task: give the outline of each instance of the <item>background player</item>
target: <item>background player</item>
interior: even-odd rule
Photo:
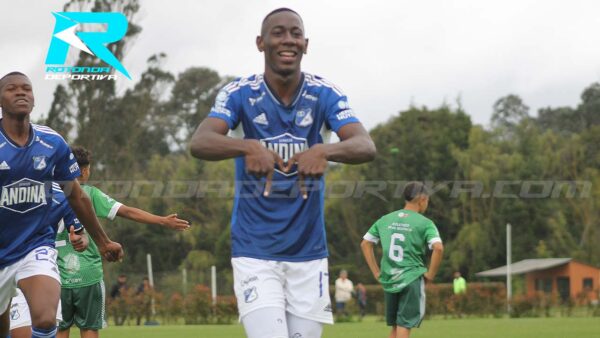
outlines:
[[[98,330],[102,329],[105,323],[105,290],[101,257],[94,242],[90,241],[88,248],[79,254],[66,240],[65,232],[57,236],[58,264],[61,275],[62,285],[61,298],[63,319],[60,323],[57,337],[69,337],[70,327],[74,324],[80,328],[81,338],[91,338],[100,336]],[[73,147],[72,150],[81,171],[81,175],[78,179],[82,188],[90,198],[97,217],[112,220],[118,216],[141,223],[150,224],[158,224],[174,230],[185,230],[190,227],[188,221],[177,218],[176,214],[165,216],[158,216],[137,208],[131,207],[118,202],[95,187],[87,184],[91,173],[91,153],[83,147]]]
[[[328,254],[324,226],[324,174],[329,161],[348,163],[360,163],[371,161],[375,155],[375,147],[369,135],[353,114],[346,97],[338,88],[318,76],[302,72],[300,66],[303,54],[307,52],[308,41],[305,37],[302,19],[293,9],[281,8],[270,12],[263,20],[260,34],[255,41],[259,51],[264,53],[264,73],[233,81],[221,90],[208,117],[201,122],[191,140],[191,154],[199,159],[220,160],[235,158],[236,192],[231,224],[234,287],[241,319],[248,337],[321,337],[322,323],[333,323],[328,286]],[[332,144],[325,144],[330,130],[336,132],[342,142]],[[224,136],[231,130],[231,137]]]
[[[51,221],[57,220],[57,232],[66,232],[70,243],[76,251],[80,252],[86,249],[88,244],[87,236],[85,235],[83,227],[70,208],[62,191],[58,186],[53,184],[53,196],[52,201],[53,205]],[[12,299],[12,303],[10,309],[10,338],[30,338],[32,334],[31,327],[31,318],[26,300],[22,292],[17,287],[17,296]],[[62,319],[62,314],[60,302],[56,313],[57,323]]]
[[[429,219],[421,215],[428,207],[429,197],[425,186],[419,182],[410,182],[405,186],[404,195],[406,203],[403,209],[391,213],[380,218],[368,231],[364,236],[361,247],[365,259],[375,278],[381,282],[384,290],[387,326],[393,326],[389,338],[409,338],[411,328],[419,326],[425,313],[425,281],[431,282],[435,277],[442,259],[443,247],[439,233],[434,223]],[[375,258],[373,246],[381,240],[383,251],[380,270]],[[433,251],[429,268],[425,265],[425,249],[427,245]]]
[[[69,203],[77,216],[87,227],[90,234],[99,245],[102,255],[110,261],[121,260],[123,253],[120,244],[110,241],[99,224],[92,210],[90,202],[75,179],[79,174],[79,169],[64,139],[50,128],[31,124],[29,118],[34,105],[34,98],[31,81],[23,73],[11,72],[0,79],[0,105],[2,109],[2,118],[0,122],[0,223],[0,337],[8,335],[10,302],[17,284],[24,294],[30,309],[33,337],[54,337],[56,332],[56,313],[60,292],[60,281],[56,265],[56,252],[54,245],[56,228],[49,220],[51,208],[51,187],[53,181],[60,181],[65,186]]]

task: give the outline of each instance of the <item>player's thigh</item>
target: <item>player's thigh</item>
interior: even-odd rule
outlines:
[[[288,329],[288,333],[289,337],[316,338],[320,338],[322,334],[323,328],[323,323],[308,319],[302,318],[287,312],[286,314]]]
[[[10,322],[11,338],[14,337],[11,331],[24,327],[29,327],[29,329],[24,330],[29,332],[29,336],[31,336],[31,319],[28,305],[26,300],[22,292],[17,288],[17,296],[13,297],[10,309]]]
[[[397,326],[396,322],[398,315],[399,308],[398,307],[399,301],[401,296],[400,292],[396,292],[392,293],[384,291],[385,316],[387,326]]]
[[[37,248],[29,253],[23,260],[19,269],[16,274],[15,278],[19,287],[27,299],[33,326],[37,325],[36,321],[52,322],[56,320],[56,314],[60,296],[60,279],[56,262],[57,253],[55,249],[47,246]]]
[[[101,281],[97,283],[89,286],[74,289],[74,297],[75,301],[74,306],[75,310],[74,319],[75,324],[81,329],[92,330],[99,330],[103,328],[105,320],[105,295],[103,282]]]
[[[16,284],[16,273],[20,265],[20,262],[16,262],[15,264],[0,269],[0,314],[2,314],[6,311],[8,311],[8,307],[11,301],[11,299],[17,295]]]
[[[398,314],[396,320],[396,324],[401,327],[408,328],[418,327],[423,319],[425,312],[425,305],[426,299],[424,281],[422,276],[408,285],[402,290],[398,305]]]
[[[284,280],[280,262],[271,261],[242,257],[237,257],[231,259],[234,276],[234,290],[237,300],[239,313],[241,318],[254,310],[266,307],[273,307],[280,308],[285,310],[285,298],[283,288]]]
[[[299,317],[327,324],[333,324],[333,320],[330,296],[329,293],[329,283],[328,262],[326,258],[302,262],[285,262],[285,294],[287,302],[285,310]]]
[[[288,338],[288,330],[285,310],[280,307],[263,307],[250,312],[242,318],[242,322],[247,338]]]

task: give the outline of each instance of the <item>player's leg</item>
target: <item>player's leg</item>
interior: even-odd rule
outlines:
[[[247,336],[253,338],[260,338],[287,337],[287,326],[285,322],[285,298],[283,288],[284,280],[280,262],[271,261],[242,257],[236,257],[231,259],[234,276],[234,289],[241,321],[244,326]]]
[[[321,337],[323,329],[323,323],[313,320],[302,318],[287,312],[286,316],[288,328],[288,333],[289,337],[317,338]]]
[[[15,278],[16,272],[20,266],[20,261],[14,264],[0,269],[0,337],[8,337],[10,326],[10,320],[11,300],[16,294],[16,289]]]
[[[69,288],[61,288],[61,315],[62,319],[59,323],[58,327],[57,338],[69,338],[70,333],[70,329],[74,322],[75,308],[74,304],[73,289]]]
[[[322,329],[323,324],[333,324],[333,320],[331,304],[329,293],[329,285],[328,262],[326,258],[303,262],[283,262],[286,280],[285,284],[286,310],[288,313],[288,329],[290,337],[300,334],[304,337],[315,338],[321,337]]]
[[[8,305],[2,314],[0,314],[0,337],[7,337],[9,333],[9,322],[10,324],[9,317],[10,308]],[[8,304],[9,306],[10,304],[10,300]]]
[[[425,286],[424,279],[420,277],[406,286],[400,293],[400,296],[398,304],[398,314],[396,319],[397,329],[396,338],[409,338],[411,329],[415,327],[419,327],[425,313]]]
[[[393,325],[391,331],[388,337],[391,338],[396,338],[396,334],[397,326]]]
[[[15,278],[28,303],[32,324],[32,337],[55,337],[56,333],[56,317],[60,294],[60,279],[56,262],[57,253],[55,249],[47,246],[43,246],[36,249],[31,252],[23,259],[20,267],[16,274]]]
[[[97,338],[99,335],[99,330],[104,327],[105,319],[105,295],[104,282],[101,281],[92,285],[73,289],[75,302],[75,313],[74,317],[75,323],[80,329],[80,336],[83,338]]]
[[[246,334],[248,338],[288,338],[288,328],[286,322],[286,314],[284,309],[280,307],[266,307],[254,310],[241,317],[241,318]]]
[[[10,307],[10,338],[31,338],[31,319],[29,310],[26,299],[21,291],[17,287],[17,296],[13,297],[11,306]]]

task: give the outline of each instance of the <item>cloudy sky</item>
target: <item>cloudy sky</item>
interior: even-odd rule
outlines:
[[[307,36],[310,40],[309,50],[303,61],[303,70],[322,76],[335,83],[346,92],[360,119],[369,129],[412,104],[435,107],[445,102],[454,105],[458,97],[475,123],[487,124],[491,114],[491,105],[500,97],[513,92],[520,95],[535,115],[538,108],[548,106],[575,106],[584,87],[600,79],[600,1],[530,1],[526,0],[482,1],[412,1],[397,0],[393,1],[235,0],[140,0],[142,8],[136,18],[144,30],[121,62],[135,81],[144,69],[146,59],[153,54],[166,51],[168,57],[165,68],[177,74],[191,66],[205,66],[217,70],[221,75],[244,76],[263,71],[263,56],[256,51],[254,41],[264,14],[275,8],[285,6],[295,9],[303,16]],[[48,111],[56,81],[44,80],[44,63],[54,25],[53,11],[60,11],[65,1],[51,0],[2,1],[0,8],[0,74],[15,70],[26,72],[33,79],[37,102],[34,119]],[[118,84],[121,91],[134,82],[122,79]]]

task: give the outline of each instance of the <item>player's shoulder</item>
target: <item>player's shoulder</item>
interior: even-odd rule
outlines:
[[[53,129],[47,126],[32,123],[31,126],[35,133],[36,141],[41,142],[48,142],[66,144],[66,142],[62,135],[61,135]]]
[[[264,79],[262,74],[255,74],[245,77],[240,77],[236,78],[228,83],[222,87],[221,92],[227,95],[244,90],[259,90],[262,83],[263,83]]]
[[[305,83],[309,89],[323,91],[327,92],[331,92],[338,96],[343,96],[345,95],[341,89],[337,86],[323,77],[315,74],[304,72]]]

